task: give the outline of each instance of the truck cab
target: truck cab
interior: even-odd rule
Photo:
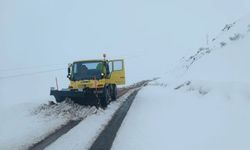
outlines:
[[[98,106],[99,104],[103,107],[106,107],[108,103],[112,100],[116,100],[117,94],[117,85],[125,85],[125,74],[124,59],[110,60],[102,59],[104,60],[84,60],[76,61],[71,64],[69,64],[68,69],[68,73],[67,77],[69,78],[70,82],[69,86],[68,86],[67,90],[51,90],[50,94],[54,96],[57,102],[61,102],[68,98],[75,102],[86,105],[94,105]]]

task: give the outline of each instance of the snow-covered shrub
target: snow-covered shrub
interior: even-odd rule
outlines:
[[[191,83],[191,81],[188,81],[184,83],[179,85],[173,89],[177,90],[185,86],[189,86]]]
[[[150,86],[154,86],[167,87],[167,84],[165,83],[160,83],[156,82],[155,83],[151,83],[147,84]]]
[[[220,46],[222,47],[226,46],[226,42],[220,42]]]
[[[232,28],[235,23],[235,22],[232,24],[226,24],[224,28],[223,27],[222,31],[227,31],[231,29],[229,28]]]
[[[238,33],[236,34],[235,34],[231,37],[228,38],[232,41],[234,41],[239,40],[242,36],[242,35]]]

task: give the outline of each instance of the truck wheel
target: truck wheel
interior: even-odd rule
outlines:
[[[112,92],[111,97],[112,101],[115,101],[117,98],[117,87],[114,83],[112,86]]]
[[[106,108],[109,102],[110,95],[108,87],[104,87],[102,96],[101,97],[101,106],[104,108]]]

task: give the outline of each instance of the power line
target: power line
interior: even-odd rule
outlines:
[[[40,74],[53,72],[67,69],[65,68],[60,68],[56,69],[48,70],[35,72],[27,73],[19,74],[7,76],[4,76],[0,77],[0,80],[9,79],[10,78],[14,78],[26,76],[30,76]]]
[[[39,65],[27,66],[23,67],[9,68],[0,68],[0,72],[10,71],[14,71],[27,70],[33,70],[38,69],[51,67],[55,66],[59,66],[63,65],[66,66],[69,64],[65,63],[62,63],[58,64],[49,64]],[[124,58],[127,60],[133,59],[139,57],[146,55],[148,54],[146,53],[141,53],[146,51],[135,51],[139,53],[140,54],[136,55],[127,57]]]
[[[33,72],[29,73],[23,73],[12,75],[7,76],[3,76],[1,77],[0,75],[0,80],[1,80],[13,78],[16,78],[26,76],[30,76],[40,74],[48,73],[62,70],[66,70],[66,68],[57,68],[59,69],[54,69],[42,71]],[[22,70],[37,69],[46,67],[50,67],[58,65],[65,65],[63,64],[53,64],[49,65],[50,64],[46,65],[40,65],[36,66],[22,67],[15,68],[5,69],[0,69],[0,71],[17,71]],[[145,56],[147,54],[143,53],[145,54],[141,54],[132,56],[126,58],[126,60],[130,60],[136,58]]]
[[[48,67],[57,66],[66,65],[66,63],[62,63],[64,64],[54,64],[40,65],[35,66],[34,64],[34,66],[22,67],[10,68],[0,69],[0,71],[16,71],[23,70],[38,69]]]

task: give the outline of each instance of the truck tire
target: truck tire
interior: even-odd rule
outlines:
[[[109,103],[110,95],[109,89],[106,85],[103,89],[103,93],[100,98],[101,107],[106,108]]]
[[[112,101],[115,101],[117,98],[117,88],[116,84],[113,84],[112,86],[112,90],[111,94],[112,92],[111,97]]]

